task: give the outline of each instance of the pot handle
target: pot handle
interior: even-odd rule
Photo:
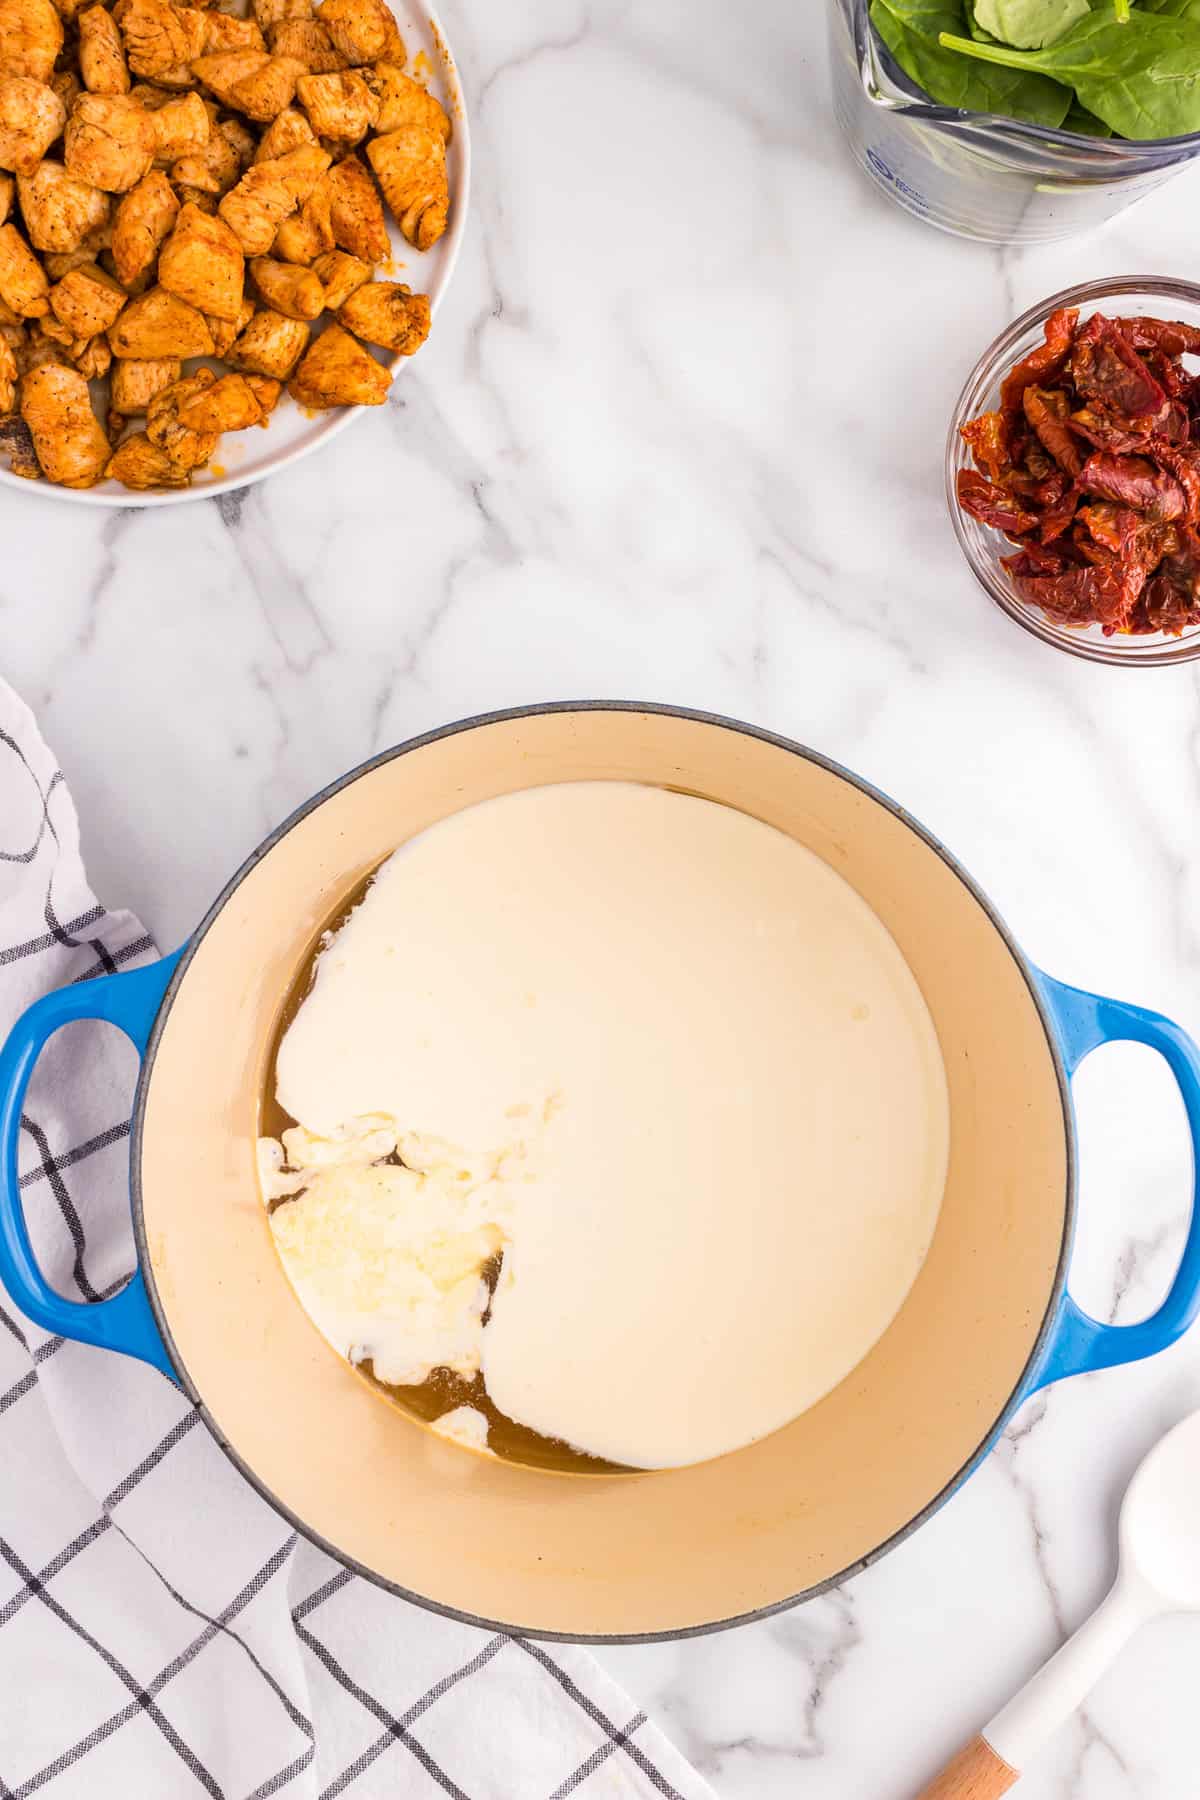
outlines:
[[[37,1060],[47,1040],[63,1025],[79,1019],[102,1019],[122,1029],[143,1056],[161,1003],[181,955],[182,950],[143,969],[98,977],[51,992],[37,1001],[18,1019],[0,1053],[0,1280],[19,1309],[32,1321],[53,1334],[138,1357],[174,1379],[175,1373],[153,1316],[140,1268],[117,1294],[98,1303],[71,1302],[50,1288],[34,1259],[20,1197],[18,1153],[24,1097]]]
[[[1126,1326],[1109,1326],[1086,1315],[1067,1291],[1063,1298],[1056,1325],[1030,1392],[1070,1375],[1099,1370],[1147,1358],[1169,1347],[1191,1326],[1200,1311],[1200,1050],[1184,1030],[1159,1013],[1068,987],[1038,972],[1040,992],[1054,1020],[1068,1075],[1072,1076],[1088,1054],[1104,1042],[1125,1041],[1143,1043],[1161,1054],[1176,1078],[1185,1107],[1193,1151],[1193,1193],[1191,1217],[1183,1253],[1169,1293],[1157,1311],[1145,1320]]]

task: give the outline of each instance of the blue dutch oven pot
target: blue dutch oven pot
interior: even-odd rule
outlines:
[[[1186,1032],[1160,1014],[1063,985],[1030,966],[964,870],[915,821],[863,781],[808,750],[735,722],[672,708],[601,702],[534,708],[469,720],[390,751],[332,785],[281,826],[233,879],[187,946],[150,967],[95,979],[46,995],[19,1019],[0,1055],[0,1279],[20,1311],[46,1331],[141,1359],[184,1386],[235,1463],[298,1528],[368,1577],[448,1614],[537,1636],[632,1640],[704,1631],[791,1604],[855,1573],[916,1528],[976,1468],[1022,1400],[1050,1383],[1151,1357],[1176,1342],[1200,1312],[1200,1209],[1193,1203],[1185,1246],[1167,1298],[1144,1322],[1112,1327],[1087,1315],[1066,1284],[1075,1214],[1075,1144],[1069,1078],[1102,1043],[1144,1043],[1166,1060],[1183,1098],[1194,1149],[1200,1134],[1200,1053]],[[154,1147],[157,1070],[175,1036],[198,1033],[228,1006],[228,1063],[262,1069],[286,988],[322,925],[361,878],[414,829],[487,795],[548,779],[653,779],[741,806],[801,836],[860,887],[910,956],[940,1029],[953,1093],[955,1061],[935,994],[938,960],[953,960],[958,927],[948,913],[926,968],[920,964],[920,906],[904,911],[904,863],[936,873],[941,901],[980,916],[1042,1033],[1065,1145],[1062,1201],[1041,1315],[1029,1322],[1026,1358],[983,1428],[923,1486],[915,1475],[890,1518],[823,1550],[803,1542],[797,1517],[822,1515],[819,1497],[771,1515],[778,1492],[806,1494],[865,1409],[884,1415],[867,1381],[876,1353],[813,1413],[832,1433],[819,1458],[786,1450],[804,1421],[717,1463],[648,1475],[570,1478],[486,1461],[441,1442],[379,1398],[317,1339],[275,1265],[261,1205],[249,1204],[256,1096],[245,1097],[245,1144],[216,1146],[207,1180],[209,1225],[197,1226],[195,1190],[173,1220],[152,1219],[167,1183],[146,1165],[170,1160],[171,1126]],[[96,1305],[69,1301],[50,1288],[32,1255],[17,1182],[23,1096],[42,1046],[63,1024],[97,1018],[121,1028],[142,1056],[132,1144],[134,1221],[142,1264],[119,1293]],[[222,1112],[221,1050],[181,1047],[163,1084],[197,1096],[187,1144]],[[321,1483],[311,1448],[332,1430],[364,1486],[386,1486],[391,1512],[386,1530],[367,1502]],[[921,1392],[917,1345],[937,1328],[934,1309],[903,1351],[913,1366],[897,1391]],[[204,1267],[224,1229],[239,1234],[236,1253],[215,1277]],[[417,1560],[393,1550],[397,1514],[423,1535]],[[234,1342],[253,1306],[270,1314],[270,1334]],[[244,1280],[210,1333],[198,1322]],[[281,1356],[302,1380],[271,1385]],[[156,1267],[178,1237],[187,1240],[169,1270]],[[313,893],[300,905],[296,880],[308,870]],[[494,1562],[465,1548],[485,1541],[497,1547]],[[280,912],[280,891],[300,917],[292,928]],[[878,1486],[889,1463],[885,1446],[871,1473]],[[189,1319],[186,1289],[194,1273],[198,1288]],[[759,1481],[768,1499],[746,1502]]]

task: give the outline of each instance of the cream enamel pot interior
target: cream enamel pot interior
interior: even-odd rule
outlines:
[[[330,787],[280,828],[238,873],[183,951],[148,969],[96,979],[46,997],[20,1020],[0,1058],[0,1275],[18,1307],[44,1328],[141,1357],[183,1384],[238,1467],[303,1532],[377,1582],[445,1612],[532,1635],[625,1638],[697,1632],[791,1603],[859,1570],[923,1521],[980,1461],[1021,1399],[1051,1380],[1152,1354],[1180,1336],[1200,1306],[1200,1231],[1195,1210],[1180,1268],[1164,1306],[1142,1325],[1115,1329],[1086,1318],[1065,1290],[1076,1197],[1069,1074],[1100,1041],[1130,1037],[1159,1049],[1181,1085],[1194,1140],[1200,1135],[1200,1058],[1187,1036],[1162,1017],[1061,987],[1029,966],[966,873],[902,811],[842,769],[788,742],[725,720],[663,708],[601,703],[545,707],[469,720],[385,753]],[[918,979],[938,1030],[951,1096],[951,1156],[945,1201],[930,1255],[902,1311],[867,1359],[816,1407],[767,1439],[705,1465],[645,1474],[569,1475],[495,1462],[438,1438],[388,1404],[327,1347],[298,1305],[278,1263],[256,1183],[254,1148],[264,1073],[283,998],[324,923],[369,871],[411,834],[474,802],[533,784],[611,778],[667,785],[740,808],[795,836],[850,881],[888,926]],[[143,1053],[132,1140],[132,1204],[142,1266],[119,1296],[93,1306],[71,1304],[50,1290],[31,1256],[16,1184],[22,1095],[42,1044],[62,1023],[86,1015],[121,1025]]]

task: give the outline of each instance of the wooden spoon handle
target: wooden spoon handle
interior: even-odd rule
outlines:
[[[1006,1793],[1019,1779],[1019,1773],[1002,1760],[982,1736],[978,1736],[948,1764],[945,1768],[922,1792],[917,1800],[995,1800]]]

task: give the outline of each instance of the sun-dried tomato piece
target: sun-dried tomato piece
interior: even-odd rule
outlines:
[[[1047,320],[1044,329],[1044,342],[1035,348],[1010,371],[1001,387],[1001,410],[1006,414],[1019,414],[1022,409],[1024,390],[1031,385],[1050,386],[1050,378],[1061,373],[1071,351],[1079,316],[1078,309],[1057,309]]]
[[[1129,342],[1111,321],[1105,321],[1106,329],[1096,338],[1076,343],[1069,361],[1069,373],[1078,393],[1087,400],[1100,401],[1112,411],[1123,415],[1130,424],[1140,419],[1153,421],[1159,418],[1168,397],[1163,389]]]
[[[1034,530],[1038,524],[1038,515],[1022,506],[1019,500],[981,475],[963,470],[957,477],[957,496],[962,508],[981,522],[1018,540]]]
[[[1185,513],[1190,524],[1200,521],[1200,467],[1197,463],[1195,448],[1177,446],[1156,435],[1149,443],[1146,453],[1176,480],[1186,496]],[[1159,514],[1163,518],[1178,516],[1173,514]]]
[[[1184,354],[1200,355],[1200,328],[1181,321],[1166,321],[1152,316],[1120,317],[1113,322],[1136,350],[1160,350],[1170,359],[1177,359]]]
[[[1030,425],[1044,449],[1069,476],[1075,477],[1079,475],[1084,459],[1069,426],[1070,409],[1067,395],[1061,391],[1047,391],[1033,385],[1024,389],[1023,410]]]
[[[976,466],[992,483],[1000,483],[1012,468],[1013,459],[1007,422],[999,411],[986,412],[961,428],[961,435],[970,448]]]
[[[1080,472],[1079,485],[1083,490],[1119,505],[1136,508],[1152,520],[1169,520],[1183,517],[1188,512],[1188,496],[1182,483],[1144,456],[1120,456],[1098,451],[1090,456]]]
[[[1019,595],[1052,617],[1069,624],[1101,623],[1111,635],[1132,612],[1137,598],[1128,599],[1119,569],[1110,565],[1073,567],[1057,575],[1028,575],[1013,573],[1014,586]]]

